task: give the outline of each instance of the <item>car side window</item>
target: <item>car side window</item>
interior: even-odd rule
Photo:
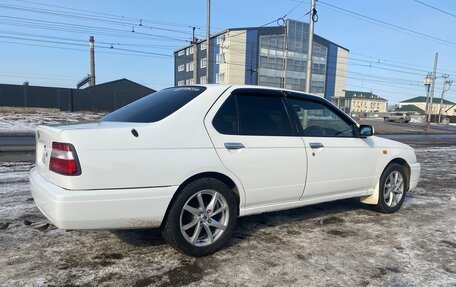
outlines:
[[[213,125],[216,130],[220,133],[225,134],[238,134],[238,123],[235,98],[232,94],[222,105],[216,114],[213,120]]]
[[[273,136],[291,136],[293,133],[292,128],[282,97],[268,95],[263,96],[255,94],[242,94],[236,96],[239,113],[239,134],[244,135]]]
[[[338,137],[355,137],[354,124],[348,123],[338,115],[329,107],[316,101],[301,99],[289,98],[289,101],[293,108],[293,109],[297,116],[298,120],[302,127],[303,132],[303,136]]]

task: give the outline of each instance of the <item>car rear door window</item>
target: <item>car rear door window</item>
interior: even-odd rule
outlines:
[[[113,112],[105,116],[99,121],[129,122],[146,123],[159,121],[165,118],[181,108],[206,90],[206,87],[192,86],[185,87],[170,88],[159,91],[144,97]]]
[[[235,95],[231,95],[223,104],[218,111],[213,120],[213,125],[216,130],[220,133],[225,134],[238,134],[238,122],[236,106]]]
[[[289,136],[293,134],[291,124],[287,114],[285,106],[281,97],[268,95],[264,96],[253,94],[244,93],[237,96],[237,103],[239,118],[239,134],[244,135],[273,136]]]
[[[302,128],[303,136],[328,137],[355,137],[355,124],[346,121],[337,114],[334,109],[319,102],[310,100],[293,98],[289,98],[289,101],[295,113]]]

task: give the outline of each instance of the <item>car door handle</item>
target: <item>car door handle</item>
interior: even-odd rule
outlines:
[[[224,146],[229,150],[233,150],[244,149],[245,147],[242,143],[230,142],[226,143],[224,143]]]
[[[322,148],[325,146],[321,143],[309,143],[309,146],[313,149],[317,149]]]

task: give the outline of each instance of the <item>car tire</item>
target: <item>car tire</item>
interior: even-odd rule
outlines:
[[[386,167],[380,178],[379,193],[379,197],[377,205],[373,206],[376,211],[387,214],[396,212],[400,209],[402,205],[407,191],[408,181],[407,175],[405,170],[403,166],[396,163],[392,163]]]
[[[384,121],[387,122],[389,122],[389,118],[388,117],[384,117]]]
[[[230,238],[235,227],[238,214],[238,210],[239,200],[233,191],[224,183],[214,178],[200,178],[188,184],[181,190],[176,199],[171,205],[168,213],[162,226],[162,235],[166,242],[179,251],[189,256],[198,257],[209,255],[221,249]]]

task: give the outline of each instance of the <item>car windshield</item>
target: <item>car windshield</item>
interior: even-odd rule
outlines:
[[[144,97],[111,113],[100,119],[100,121],[129,122],[146,123],[159,121],[167,117],[182,107],[202,93],[207,88],[196,86],[187,86],[183,87],[178,87],[165,89],[154,93]]]

